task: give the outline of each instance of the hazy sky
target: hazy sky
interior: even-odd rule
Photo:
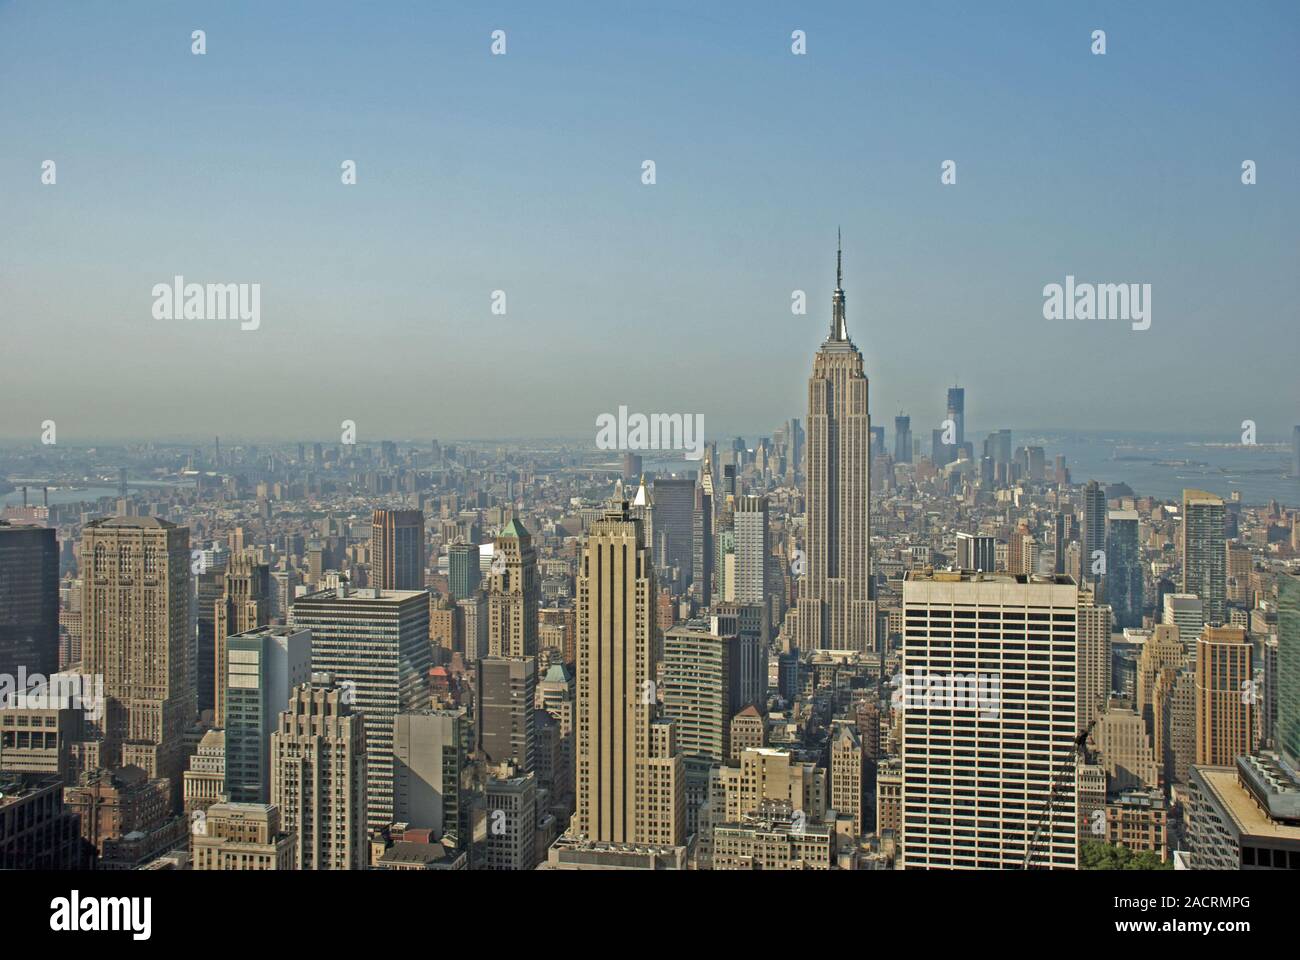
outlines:
[[[356,420],[360,443],[387,437],[585,435],[604,411],[703,413],[708,436],[767,433],[783,418],[804,413],[809,362],[828,327],[836,225],[843,225],[849,332],[865,355],[876,424],[906,410],[919,437],[942,420],[946,385],[966,386],[968,426],[1160,429],[1232,437],[1249,417],[1265,440],[1300,424],[1298,291],[1300,7],[1293,3],[633,3],[0,3],[0,437],[39,437],[41,420],[55,419],[61,442],[177,434],[337,439],[342,419]],[[193,283],[261,283],[261,329],[241,332],[237,320],[154,320],[152,286],[180,274]],[[1043,285],[1078,281],[1152,284],[1151,329],[1134,332],[1126,320],[1044,320]],[[794,289],[808,292],[808,315],[791,315]],[[489,53],[494,29],[506,30],[507,55]],[[357,162],[357,185],[340,183],[342,161]],[[1090,53],[1092,30],[1106,30],[1106,55]],[[42,161],[57,162],[57,185],[41,184]],[[506,316],[491,314],[492,290],[506,291]],[[806,31],[807,55],[791,55],[794,29]],[[1240,183],[1245,159],[1256,161],[1258,185]],[[941,162],[952,159],[958,183],[940,185]],[[206,31],[206,55],[190,53],[194,29]],[[655,161],[657,184],[642,185],[642,161]]]

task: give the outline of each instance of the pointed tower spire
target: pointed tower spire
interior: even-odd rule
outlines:
[[[833,307],[830,334],[830,341],[847,341],[848,337],[845,316],[845,296],[842,287],[842,232],[837,227],[837,276],[836,287],[833,294]]]
[[[842,289],[842,230],[837,226],[837,278],[836,289]]]

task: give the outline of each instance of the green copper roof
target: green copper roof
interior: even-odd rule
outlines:
[[[513,538],[517,539],[529,536],[528,532],[517,519],[513,518],[498,533],[498,538]]]

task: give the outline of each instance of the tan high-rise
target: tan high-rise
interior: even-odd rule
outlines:
[[[538,624],[540,591],[535,550],[529,534],[519,521],[512,519],[495,538],[493,563],[488,579],[488,656],[515,657],[535,657],[538,649]]]
[[[84,565],[84,673],[103,676],[105,703],[102,725],[104,766],[139,765],[149,777],[167,778],[173,786],[173,801],[179,806],[184,730],[197,717],[195,644],[189,632],[190,558],[188,529],[155,517],[116,518],[91,521],[84,529],[81,554]]]
[[[663,810],[664,797],[676,794],[678,788],[665,784],[665,763],[656,763],[652,779],[651,760],[666,761],[681,779],[681,757],[662,756],[663,748],[671,745],[671,732],[660,731],[651,739],[657,700],[654,687],[655,577],[640,521],[632,517],[626,504],[592,525],[583,550],[578,578],[578,611],[576,741],[576,810],[570,827],[573,836],[596,842],[681,844],[684,839],[676,825],[685,822],[674,809]],[[649,805],[653,778],[657,813],[652,819]]]
[[[861,353],[847,336],[842,270],[838,266],[830,333],[816,354],[809,382],[806,451],[806,564],[797,606],[798,646],[802,649],[848,649],[866,651],[870,646],[869,561],[870,419],[868,409],[868,386]]]
[[[1144,643],[1137,668],[1136,711],[1141,716],[1148,733],[1154,735],[1156,720],[1154,709],[1154,689],[1156,681],[1163,670],[1182,666],[1184,659],[1184,650],[1180,640],[1178,626],[1170,624],[1160,624],[1155,627],[1152,636]]]
[[[419,509],[381,509],[373,511],[371,545],[373,586],[383,590],[425,590],[425,564],[424,513]]]
[[[1095,604],[1093,591],[1084,589],[1079,591],[1078,622],[1077,682],[1078,686],[1076,721],[1079,730],[1086,730],[1101,714],[1109,697],[1112,681],[1111,634],[1113,615],[1111,606]]]
[[[1206,626],[1197,643],[1196,682],[1196,764],[1203,766],[1232,767],[1235,757],[1250,754],[1252,749],[1253,712],[1259,697],[1254,687],[1252,668],[1252,649],[1243,628]]]
[[[351,688],[333,684],[328,675],[317,674],[312,683],[299,686],[291,694],[289,708],[280,715],[278,729],[271,737],[271,801],[281,812],[285,832],[295,835],[297,869],[366,869],[366,744],[361,716],[353,713],[348,701]]]

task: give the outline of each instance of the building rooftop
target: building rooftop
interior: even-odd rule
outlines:
[[[1270,817],[1242,784],[1237,770],[1232,767],[1196,767],[1201,779],[1214,796],[1218,806],[1231,818],[1239,835],[1273,839],[1300,840],[1300,824],[1288,824]]]

